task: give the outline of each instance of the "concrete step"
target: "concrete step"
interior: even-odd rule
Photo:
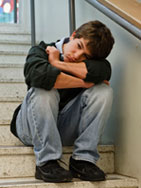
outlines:
[[[18,43],[23,43],[21,42],[25,43],[26,40],[26,43],[31,44],[31,35],[29,33],[25,33],[13,32],[6,33],[0,32],[0,43],[14,42],[15,44],[15,42]]]
[[[19,52],[28,52],[31,47],[31,45],[24,42],[20,43],[18,43],[10,42],[12,43],[8,42],[9,43],[3,42],[4,43],[0,42],[0,51],[3,52],[1,51],[6,52],[12,52],[10,51],[14,52],[18,51]]]
[[[0,125],[2,125],[9,124],[12,118],[13,114],[13,113],[16,108],[20,103],[21,102],[8,102],[4,101],[6,102],[0,102]]]
[[[29,177],[34,176],[35,172],[35,158],[32,147],[20,146],[0,146],[0,162],[1,166],[0,175],[0,179],[3,178],[23,177]],[[97,147],[99,148],[98,149],[101,157],[97,164],[100,168],[104,170],[105,173],[113,173],[114,171],[114,146],[110,145],[105,145],[107,146],[101,145]],[[63,161],[67,164],[69,164],[69,159],[72,153],[73,149],[72,147],[65,147],[63,148],[63,152],[62,161]],[[63,167],[67,168],[66,165]],[[63,165],[63,163],[60,164]]]
[[[14,83],[15,82],[11,83],[10,84],[10,80],[8,83],[8,79],[6,83],[4,82],[0,82],[0,102],[18,102],[22,101],[25,95],[26,95],[27,87],[25,83],[24,82]]]
[[[2,66],[6,65],[9,66],[7,65],[11,66],[11,64],[13,65],[17,65],[21,64],[24,65],[26,57],[26,55],[0,55],[0,66],[4,65]]]
[[[13,80],[9,80],[9,81],[5,83],[6,82],[1,82],[0,85],[0,128],[1,130],[1,125],[4,125],[5,127],[5,131],[2,133],[0,130],[0,144],[5,144],[2,142],[5,142],[6,145],[8,143],[4,141],[6,140],[8,141],[9,138],[6,136],[5,138],[3,134],[3,133],[5,133],[7,132],[5,132],[7,128],[6,125],[10,123],[11,119],[12,119],[13,113],[15,109],[23,100],[25,95],[26,95],[27,87],[25,83],[24,82],[20,82],[16,83],[15,82],[11,83],[12,81]],[[2,138],[4,139],[1,139]],[[11,140],[10,141],[11,143]]]
[[[9,55],[18,56],[16,55],[21,56],[26,56],[28,52],[28,50],[17,51],[15,50],[11,51],[13,50],[7,51],[9,50],[2,50],[4,49],[0,50],[0,56],[3,55],[7,55],[5,56]]]
[[[23,143],[19,141],[20,140],[16,138],[10,131],[10,127],[7,123],[7,126],[6,124],[4,125],[0,125],[0,146],[23,146]]]
[[[1,24],[0,31],[1,35],[2,33],[7,34],[13,33],[14,34],[18,33],[21,34],[30,34],[30,32],[26,30],[28,29],[22,27],[24,26],[20,23],[15,23],[9,24],[5,23],[1,23],[0,26]]]
[[[73,179],[73,181],[68,183],[46,183],[42,181],[38,180],[37,180],[33,177],[26,178],[6,179],[0,179],[0,188],[67,188],[65,187],[70,188],[138,188],[138,182],[136,179],[123,176],[115,174],[110,174],[112,175],[108,175],[106,181],[94,182],[85,181],[81,181],[77,179]]]
[[[1,65],[0,63],[0,82],[9,82],[7,81],[11,82],[12,80],[12,83],[15,79],[16,82],[23,80],[22,81],[24,80],[23,71],[23,66],[22,64],[16,65],[11,65],[13,64],[9,65],[6,64],[4,65],[5,64]]]

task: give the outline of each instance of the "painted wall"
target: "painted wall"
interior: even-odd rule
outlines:
[[[141,113],[141,46],[140,41],[132,35],[112,21],[94,8],[83,0],[76,0],[76,25],[78,26],[87,21],[97,19],[105,23],[111,30],[114,36],[115,40],[115,44],[111,54],[109,55],[108,60],[111,62],[113,71],[111,82],[114,92],[114,98],[112,111],[108,122],[106,126],[104,134],[102,138],[101,143],[106,144],[110,144],[115,143],[116,147],[116,171],[122,174],[137,177],[141,180]],[[43,40],[47,42],[54,41],[64,36],[69,36],[68,9],[68,1],[64,0],[42,0],[42,2],[35,0],[36,4],[36,27],[37,39],[38,41]]]
[[[111,30],[115,38],[115,44],[112,52],[108,58],[112,65],[113,72],[111,81],[111,85],[114,91],[114,99],[113,106],[110,118],[105,130],[105,132],[102,138],[102,143],[106,144],[110,143],[115,142],[116,150],[116,157],[115,161],[116,171],[119,173],[134,177],[137,177],[140,181],[140,187],[141,185],[141,123],[141,62],[141,43],[138,39],[112,21],[101,13],[85,2],[80,0],[77,0],[76,13],[77,11],[77,23],[78,25],[85,21],[96,19],[103,21]]]
[[[36,31],[37,41],[39,41],[43,40],[47,42],[50,42],[55,41],[65,36],[68,36],[69,34],[68,12],[68,1],[64,0],[59,1],[57,0],[42,0],[42,4],[40,0],[35,0],[35,4],[36,22]]]

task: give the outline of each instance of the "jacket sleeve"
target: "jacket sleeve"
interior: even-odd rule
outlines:
[[[24,67],[24,71],[25,81],[29,88],[32,87],[42,88],[48,90],[52,89],[56,80],[57,76],[60,74],[60,70],[50,64],[48,60],[48,55],[47,55],[45,50],[47,46],[44,42],[42,42],[37,46],[35,46],[30,49],[26,59],[26,62]]]
[[[109,62],[105,59],[101,60],[96,60],[90,59],[92,60],[86,60],[84,61],[86,65],[88,72],[85,79],[83,80],[87,82],[92,82],[96,84],[103,82],[105,80],[109,81],[111,77],[111,66]]]

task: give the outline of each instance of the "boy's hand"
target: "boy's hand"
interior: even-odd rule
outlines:
[[[90,88],[94,86],[96,84],[89,82],[84,82],[84,86],[82,87],[86,88]]]
[[[49,56],[49,60],[50,64],[54,65],[54,67],[56,63],[59,59],[59,54],[60,54],[59,50],[52,46],[48,46],[46,49],[46,52]]]

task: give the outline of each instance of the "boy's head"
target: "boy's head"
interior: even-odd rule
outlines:
[[[114,39],[109,29],[102,23],[98,21],[91,21],[89,22],[84,24],[77,29],[71,36],[69,42],[64,44],[63,47],[64,61],[73,62],[80,62],[86,59],[92,59],[90,58],[97,59],[101,59],[106,58],[109,54],[112,48],[114,43]]]
[[[98,59],[106,58],[109,54],[112,48],[114,43],[114,39],[112,35],[110,30],[104,24],[99,21],[91,21],[82,25],[75,31],[74,38],[82,38],[88,41],[87,46],[88,49],[90,53],[93,58]]]

